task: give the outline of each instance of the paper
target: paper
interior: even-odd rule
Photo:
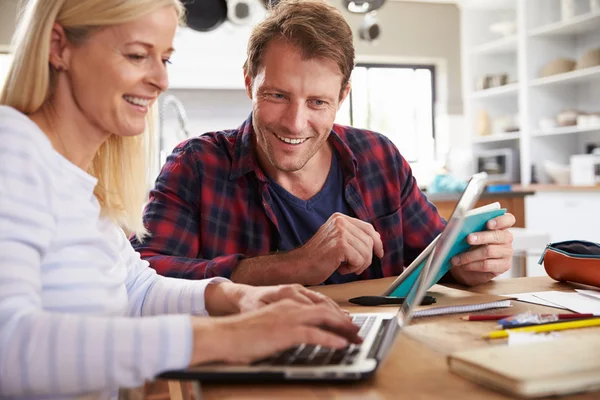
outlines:
[[[600,299],[577,293],[578,292],[566,292],[551,291],[547,292],[539,292],[533,295],[545,301],[558,304],[567,309],[579,313],[585,313],[600,314]]]
[[[508,342],[506,343],[510,346],[515,345],[519,345],[528,344],[553,340],[561,336],[557,332],[541,333],[538,334],[530,332],[513,332],[509,331]]]
[[[547,301],[535,296],[536,294],[545,293],[549,292],[528,292],[526,293],[508,294],[503,296],[514,298],[519,301],[535,304],[551,307],[555,308],[566,309],[566,308],[558,304]]]
[[[593,297],[599,300],[600,300],[600,291],[596,290],[589,290],[579,289],[575,289],[577,292],[584,295]]]

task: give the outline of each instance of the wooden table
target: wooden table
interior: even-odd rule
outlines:
[[[459,314],[417,318],[397,337],[392,349],[372,379],[364,382],[344,384],[202,384],[203,399],[363,399],[367,400],[392,399],[491,399],[510,399],[511,397],[483,388],[449,372],[446,363],[446,355],[456,350],[487,346],[491,343],[482,339],[480,335],[493,329],[495,324],[491,322],[467,322],[459,319]],[[350,312],[394,312],[396,307],[360,307],[351,305],[346,300],[357,295],[381,294],[394,278],[383,279],[322,287],[314,289],[330,296]],[[534,277],[493,281],[470,289],[473,293],[506,294],[551,290],[564,291],[586,286],[558,283],[547,277]],[[533,312],[558,312],[552,308],[514,301],[511,313],[523,312],[529,310]],[[600,399],[600,392],[561,397],[568,400]],[[506,313],[506,309],[496,309],[487,313]],[[563,332],[563,334],[578,334],[577,330]],[[600,328],[586,328],[597,329],[600,335]]]

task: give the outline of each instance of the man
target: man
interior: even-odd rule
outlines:
[[[308,285],[335,283],[397,275],[441,232],[445,223],[419,189],[407,162],[387,138],[377,133],[333,124],[336,113],[351,89],[349,81],[354,62],[354,50],[351,29],[337,10],[324,2],[284,0],[254,30],[250,38],[244,71],[247,93],[253,104],[252,115],[237,129],[210,133],[181,143],[169,158],[158,178],[145,213],[145,222],[150,234],[143,243],[133,241],[134,246],[159,274],[196,279],[218,276],[230,277],[234,281],[257,285],[267,285],[293,282]],[[488,223],[490,230],[469,236],[472,250],[453,259],[454,266],[445,278],[469,285],[485,282],[510,268],[512,235],[506,230],[515,222],[513,215],[507,214]]]

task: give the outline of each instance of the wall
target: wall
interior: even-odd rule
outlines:
[[[17,0],[0,0],[0,52],[6,49],[10,42],[15,29],[16,16],[17,10]]]
[[[373,44],[360,40],[355,32],[356,53],[358,57],[365,56],[379,56],[402,57],[420,59],[428,59],[435,58],[445,60],[447,65],[447,113],[452,114],[462,114],[461,71],[460,36],[460,16],[458,7],[454,4],[438,4],[388,0],[381,9],[376,12],[382,27],[381,36],[377,42]],[[353,14],[342,8],[342,0],[334,0],[333,4],[340,8],[352,28],[356,33],[363,19],[362,15]]]

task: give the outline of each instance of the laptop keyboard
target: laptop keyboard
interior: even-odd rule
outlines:
[[[345,365],[352,364],[360,351],[360,345],[352,344],[343,349],[336,349],[328,348],[316,345],[309,345],[304,344],[292,347],[276,354],[268,358],[257,361],[252,365],[291,366],[305,365],[310,366],[339,365]],[[353,316],[353,323],[360,326],[359,335],[364,339],[372,328],[376,318],[375,316]]]

